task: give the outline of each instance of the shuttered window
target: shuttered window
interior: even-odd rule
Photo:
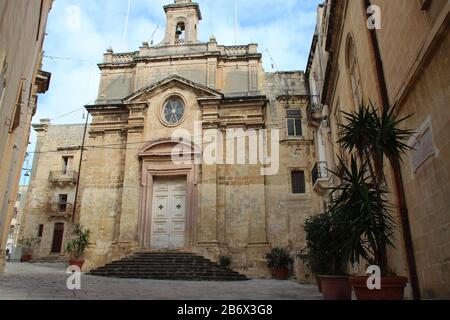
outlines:
[[[287,110],[286,115],[287,124],[288,136],[291,137],[301,137],[302,135],[301,113],[301,111],[299,110]]]
[[[305,178],[305,176],[304,171],[292,171],[291,174],[292,189],[292,193],[297,194],[301,194],[306,193]]]

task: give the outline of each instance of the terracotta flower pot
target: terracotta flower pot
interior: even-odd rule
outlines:
[[[288,274],[289,272],[287,268],[272,268],[271,270],[273,278],[279,280],[287,280],[288,278]]]
[[[351,288],[349,282],[349,276],[336,276],[320,275],[320,281],[324,300],[351,300]]]
[[[32,255],[30,254],[22,254],[21,258],[21,262],[27,262],[31,261]]]
[[[69,265],[71,266],[75,265],[73,266],[78,266],[80,269],[81,270],[83,266],[85,261],[84,260],[80,260],[70,259],[69,261]]]
[[[408,280],[406,277],[381,277],[381,289],[377,289],[369,290],[367,286],[367,281],[368,277],[364,276],[365,277],[350,277],[349,281],[351,285],[355,291],[356,298],[359,300],[404,300],[404,288],[406,287]]]
[[[322,290],[321,279],[319,275],[314,276],[316,277],[316,280],[319,292],[322,293]]]

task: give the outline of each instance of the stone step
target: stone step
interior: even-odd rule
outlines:
[[[243,276],[219,275],[197,274],[160,274],[138,273],[117,273],[105,272],[103,273],[95,273],[90,275],[98,276],[120,278],[148,279],[152,279],[159,280],[157,279],[166,280],[200,280],[221,281],[225,280],[240,281],[249,280]]]
[[[107,272],[112,273],[116,272],[123,273],[136,273],[159,274],[169,274],[167,275],[176,274],[186,273],[193,274],[217,274],[226,275],[239,276],[240,274],[236,272],[232,271],[222,270],[215,270],[207,269],[203,270],[197,269],[196,270],[190,269],[177,269],[179,270],[173,269],[169,270],[147,269],[138,268],[132,269],[123,269],[108,268],[104,269],[98,269],[92,272],[93,274],[97,272],[103,273]]]
[[[137,274],[135,273],[146,274],[162,274],[166,275],[185,274],[210,274],[225,275],[240,276],[240,274],[236,272],[232,271],[228,271],[220,270],[222,271],[210,270],[191,270],[187,269],[173,270],[160,270],[152,269],[154,270],[138,269],[97,269],[90,272],[93,273],[130,273]]]
[[[155,266],[159,266],[163,267],[164,266],[179,265],[200,266],[207,266],[216,265],[209,262],[207,262],[187,261],[183,262],[177,261],[119,261],[112,263],[107,264],[109,265],[144,265]]]
[[[219,281],[217,282],[226,281],[247,281],[247,279],[227,277],[210,277],[188,276],[174,276],[170,277],[164,276],[154,276],[136,275],[132,275],[129,274],[125,275],[96,275],[99,277],[117,278],[128,279],[140,279],[157,280],[180,281]]]
[[[144,279],[179,280],[216,281],[237,281],[248,280],[246,277],[228,268],[219,265],[199,255],[182,252],[169,252],[165,253],[161,252],[140,252],[121,260],[115,261],[90,272],[91,275],[107,277]]]
[[[222,272],[198,272],[200,271],[191,272],[186,270],[177,272],[172,272],[150,271],[141,271],[137,270],[131,271],[127,271],[119,270],[121,271],[107,270],[98,270],[100,271],[91,272],[91,274],[96,275],[134,275],[157,276],[173,277],[180,276],[206,276],[223,277],[244,278],[241,275],[232,273]]]
[[[207,264],[209,265],[187,264],[167,264],[163,265],[157,264],[121,264],[113,263],[97,268],[100,269],[135,269],[140,268],[138,269],[161,270],[177,270],[181,269],[194,270],[213,270],[217,271],[234,272],[230,269],[219,265],[215,265]]]
[[[200,269],[198,270],[207,269],[221,270],[232,271],[228,268],[215,265],[188,264],[182,263],[184,264],[144,264],[140,263],[138,264],[109,264],[99,268],[105,269],[103,268],[121,268],[125,269],[134,268],[159,269],[178,269],[182,268],[189,269]]]
[[[120,262],[127,263],[149,263],[151,262],[156,263],[209,263],[211,262],[207,260],[193,259],[167,259],[159,258],[155,259],[147,258],[145,258],[140,259],[125,259],[120,261]]]

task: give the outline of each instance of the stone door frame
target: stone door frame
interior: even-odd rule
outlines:
[[[166,152],[159,153],[153,150],[149,153],[150,148],[157,149],[157,145],[172,144],[168,141],[162,141],[147,148],[146,151],[139,155],[142,165],[139,216],[137,231],[137,237],[138,247],[142,249],[151,249],[151,236],[154,182],[156,178],[186,177],[186,213],[185,248],[190,248],[196,243],[196,217],[195,213],[197,209],[196,176],[196,164],[180,165],[174,164]],[[197,153],[194,148],[192,155]]]

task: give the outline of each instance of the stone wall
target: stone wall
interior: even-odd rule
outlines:
[[[446,153],[448,141],[449,113],[448,108],[449,88],[448,55],[449,49],[448,26],[448,15],[450,7],[447,1],[427,1],[428,6],[421,6],[426,2],[401,0],[397,1],[373,0],[373,4],[378,5],[381,10],[381,29],[376,31],[390,103],[401,117],[413,114],[404,124],[405,128],[416,130],[418,134],[407,143],[417,149],[404,154],[402,166],[403,183],[405,190],[415,256],[422,298],[446,298],[450,296],[448,277],[449,271],[448,228],[449,222],[448,207],[445,203],[445,195],[449,193],[448,153]],[[366,16],[363,2],[347,1],[341,2],[336,17],[342,16],[342,26],[334,20],[335,28],[329,36],[333,54],[327,100],[330,113],[332,140],[338,141],[338,123],[342,121],[339,115],[341,111],[351,112],[355,108],[348,68],[348,50],[349,39],[353,39],[361,78],[361,89],[366,105],[370,98],[378,107],[382,106],[380,95],[380,86],[376,76],[376,67],[375,58],[370,46],[370,32],[366,26]],[[398,211],[393,213],[399,224],[396,248],[389,251],[389,260],[392,268],[397,274],[407,276],[409,272],[405,254],[404,240],[400,231],[400,219]],[[391,168],[387,166],[387,178],[391,192],[390,201],[396,204],[393,174]],[[411,294],[408,288],[407,297]]]
[[[25,0],[17,1],[1,1],[0,6],[0,119],[1,126],[0,131],[0,181],[0,240],[0,273],[4,268],[4,253],[19,183],[25,154],[28,144],[31,119],[35,112],[37,99],[36,94],[46,92],[48,83],[39,83],[37,76],[40,71],[42,59],[42,49],[47,19],[53,0],[43,0],[41,9],[41,1],[30,2]],[[47,73],[43,78],[49,77]]]

